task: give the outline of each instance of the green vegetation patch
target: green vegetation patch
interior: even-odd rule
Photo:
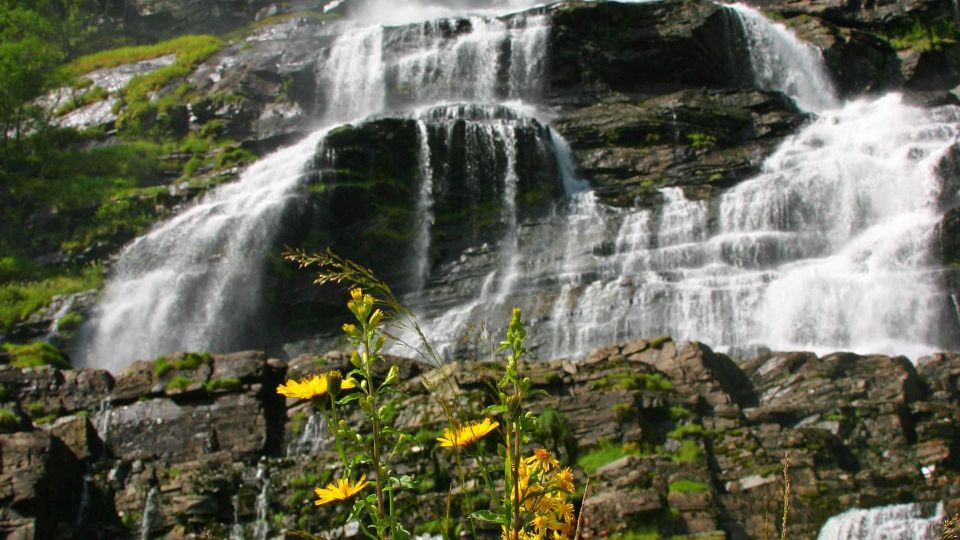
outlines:
[[[673,384],[664,376],[658,373],[632,373],[622,372],[605,376],[590,383],[591,388],[596,389],[605,389],[628,390],[643,389],[657,391],[672,391],[674,388]]]
[[[644,454],[638,446],[626,444],[622,445],[617,445],[606,443],[580,456],[577,460],[577,464],[587,473],[593,473],[601,467],[629,455],[634,455],[639,456]]]
[[[102,51],[78,58],[67,65],[66,69],[71,75],[78,76],[100,69],[110,68],[156,58],[172,54],[177,54],[177,61],[201,61],[220,48],[221,43],[218,38],[208,35],[186,35],[154,44],[138,46],[131,46]]]
[[[241,381],[237,378],[219,378],[215,379],[212,379],[204,383],[204,387],[208,392],[223,391],[228,391],[235,390],[241,387],[242,385]]]
[[[682,442],[679,451],[670,458],[676,463],[698,463],[702,461],[704,457],[703,451],[699,443],[695,440],[687,439]]]
[[[708,485],[702,482],[689,480],[679,480],[670,483],[668,490],[669,493],[700,493],[708,491],[709,489]]]
[[[20,424],[20,417],[12,410],[5,408],[0,408],[0,428],[8,430],[16,429]]]
[[[168,391],[175,391],[184,392],[192,383],[193,385],[193,380],[188,377],[179,374],[175,376],[166,384],[165,389]]]
[[[37,367],[45,365],[50,365],[65,369],[69,369],[70,365],[66,358],[60,350],[50,344],[41,342],[28,343],[30,344],[21,345],[10,343],[3,344],[3,350],[10,356],[10,365],[18,368]]]
[[[955,21],[948,19],[942,19],[932,23],[923,23],[917,20],[911,25],[886,36],[890,44],[894,49],[901,50],[913,49],[922,52],[933,50],[939,50],[945,47],[956,43],[957,30]]]
[[[67,273],[50,277],[36,281],[16,282],[7,283],[0,285],[0,330],[6,330],[15,324],[24,320],[30,315],[42,307],[48,305],[55,296],[71,294],[98,288],[103,284],[103,270],[100,265],[88,267],[79,272]]]

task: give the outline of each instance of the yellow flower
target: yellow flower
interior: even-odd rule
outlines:
[[[557,488],[563,491],[572,493],[574,491],[573,474],[570,468],[563,468],[556,473],[555,480]]]
[[[526,458],[527,465],[537,468],[541,471],[546,472],[550,470],[551,468],[559,466],[559,462],[554,458],[551,455],[549,451],[543,448],[538,448],[531,457]]]
[[[300,399],[308,400],[326,395],[329,389],[328,381],[340,378],[339,372],[330,372],[307,378],[303,378],[299,381],[288,380],[286,384],[283,384],[277,387],[277,393],[285,396]],[[351,378],[340,380],[340,390],[356,388],[357,384],[356,380]]]
[[[365,475],[362,475],[355,485],[351,486],[349,479],[345,478],[339,479],[336,484],[330,483],[324,488],[315,488],[315,492],[318,497],[314,504],[318,506],[335,501],[345,501],[351,498],[363,489],[368,485]]]
[[[440,443],[441,447],[466,447],[484,437],[499,426],[498,422],[485,418],[483,421],[470,423],[462,426],[456,430],[452,430],[448,428],[444,430],[444,436],[437,438]]]

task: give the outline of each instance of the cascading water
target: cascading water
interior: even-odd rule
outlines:
[[[265,462],[261,462],[258,466],[257,473],[257,479],[261,485],[261,489],[256,500],[256,523],[254,529],[254,540],[267,540],[270,532],[270,523],[268,519],[270,479]]]
[[[151,529],[153,525],[153,521],[154,515],[157,509],[157,502],[156,500],[159,495],[159,488],[156,486],[152,486],[149,490],[145,500],[142,517],[141,526],[141,535],[140,533],[141,540],[149,540]]]
[[[323,416],[318,413],[312,412],[308,414],[307,420],[301,429],[300,435],[289,443],[287,450],[287,456],[292,457],[306,455],[311,456],[317,454],[325,449],[325,445],[324,432],[327,428]]]
[[[495,279],[486,280],[475,301],[427,315],[429,329],[456,340],[473,322],[503,320],[513,304],[525,307],[540,358],[583,355],[598,346],[630,338],[660,334],[701,340],[723,349],[753,344],[825,352],[840,349],[919,356],[941,347],[938,326],[946,306],[931,246],[941,214],[939,202],[950,197],[936,171],[937,162],[957,140],[960,112],[955,106],[929,110],[907,106],[896,93],[874,101],[855,101],[840,108],[818,51],[744,5],[733,7],[740,16],[753,49],[753,68],[760,86],[786,92],[803,108],[820,113],[821,117],[785,143],[765,162],[762,174],[729,190],[710,203],[687,200],[679,188],[661,189],[661,207],[647,210],[606,208],[589,193],[574,193],[565,210],[552,219],[524,224],[519,246],[501,242],[501,262],[505,245],[518,250],[518,282],[498,288]],[[569,162],[569,149],[554,143],[558,159]],[[450,352],[451,340],[438,348]]]
[[[414,248],[414,258],[415,262],[414,275],[414,285],[413,289],[415,293],[422,292],[429,270],[429,264],[430,232],[435,220],[433,209],[433,170],[430,158],[429,135],[427,124],[422,120],[418,120],[417,125],[419,148],[419,178],[420,182],[416,207],[416,215],[418,220]]]
[[[272,250],[275,231],[288,202],[294,195],[304,167],[313,156],[326,131],[320,130],[297,144],[274,153],[248,168],[237,182],[220,187],[193,206],[135,241],[125,249],[90,320],[84,327],[76,356],[80,365],[118,370],[134,359],[154,357],[180,350],[220,351],[233,349],[249,331],[249,318],[259,306],[259,290],[265,255]]]
[[[325,52],[318,89],[324,95],[327,121],[345,121],[391,110],[450,101],[488,102],[538,96],[543,79],[546,41],[549,31],[546,15],[529,14],[506,22],[498,18],[476,16],[442,19],[396,27],[370,26],[348,30]]]
[[[256,332],[252,320],[260,303],[263,266],[280,220],[299,183],[302,172],[329,128],[323,128],[299,143],[264,158],[245,171],[237,182],[222,186],[179,215],[159,226],[127,247],[115,267],[102,297],[82,331],[73,355],[76,365],[118,370],[136,358],[150,358],[180,350],[222,351],[235,349]],[[537,89],[541,76],[548,25],[544,15],[527,15],[508,23],[492,17],[470,17],[392,28],[377,25],[347,30],[323,55],[319,91],[324,97],[326,125],[371,115],[394,107],[452,99],[520,98]]]
[[[432,107],[416,113],[420,166],[412,293],[405,299],[419,312],[425,332],[447,353],[473,324],[504,320],[514,304],[526,308],[539,357],[578,356],[606,343],[658,333],[705,341],[720,348],[759,344],[779,348],[920,354],[939,347],[937,327],[945,305],[930,247],[944,187],[936,172],[937,161],[956,140],[960,121],[957,108],[922,109],[905,105],[897,95],[839,106],[818,51],[746,6],[734,5],[752,48],[751,61],[758,86],[790,94],[802,108],[821,115],[767,159],[761,174],[708,202],[687,200],[679,188],[661,189],[658,209],[617,209],[604,206],[574,176],[570,151],[555,133],[541,139],[554,157],[568,198],[549,216],[526,221],[517,211],[517,115],[485,118],[480,112],[497,108]],[[218,350],[238,347],[257,304],[261,264],[278,221],[323,131],[252,166],[237,183],[224,187],[128,247],[88,328],[81,364],[117,368],[130,360],[184,349]],[[490,101],[536,97],[543,78],[548,16],[536,11],[508,19],[463,17],[396,27],[351,28],[321,54],[320,86],[327,123],[447,100]],[[450,270],[444,290],[432,290],[432,242],[439,183],[446,165],[432,155],[431,145],[455,135],[444,123],[465,125],[463,147],[486,157],[465,172],[463,186],[493,182],[498,187],[501,239],[470,249],[490,253],[483,265]]]
[[[944,508],[942,502],[935,505],[914,503],[894,505],[869,509],[852,509],[830,518],[823,526],[818,536],[818,540],[929,540],[936,537],[937,528],[944,517]]]
[[[750,61],[754,74],[755,82],[760,88],[781,91],[793,97],[799,107],[805,111],[818,112],[838,107],[840,103],[819,49],[800,40],[782,24],[771,22],[755,9],[739,3],[727,6],[736,13],[746,33],[750,46]]]

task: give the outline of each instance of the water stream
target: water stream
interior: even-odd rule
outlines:
[[[922,504],[914,503],[893,505],[869,509],[861,509],[855,508],[830,518],[824,525],[819,533],[818,540],[931,540],[936,537],[937,528],[945,516],[942,502],[935,504]]]
[[[898,94],[839,103],[818,50],[751,8],[733,4],[747,36],[757,86],[784,92],[818,117],[786,141],[764,162],[761,173],[709,201],[689,200],[679,188],[661,189],[659,207],[615,209],[599,203],[576,173],[571,151],[556,133],[538,135],[544,155],[553,155],[566,196],[549,215],[526,219],[518,210],[517,127],[542,113],[528,106],[489,106],[519,99],[536,100],[542,85],[549,20],[537,11],[513,19],[476,16],[437,19],[401,26],[370,25],[352,28],[319,54],[325,68],[318,84],[326,102],[326,124],[397,110],[417,121],[419,170],[411,291],[404,299],[417,309],[424,331],[449,355],[471,327],[504,324],[513,305],[524,307],[539,357],[580,356],[610,342],[658,334],[704,341],[720,349],[754,345],[825,352],[839,349],[915,356],[942,348],[940,326],[951,306],[931,247],[945,188],[935,169],[941,156],[957,140],[960,118],[957,107],[926,109],[906,105]],[[248,169],[237,182],[223,187],[126,248],[86,329],[80,364],[117,369],[135,358],[147,358],[177,350],[232,350],[242,345],[258,305],[261,270],[280,216],[291,200],[302,171],[323,138],[323,129],[302,142],[267,157]],[[431,153],[431,141],[454,141],[453,125],[464,125],[464,148],[482,159],[465,173],[464,189],[493,181],[499,190],[502,237],[461,256],[484,263],[444,269],[445,289],[432,289],[438,277],[431,261],[437,184],[446,167]],[[423,107],[452,99],[487,105]],[[495,173],[483,162],[497,162]]]

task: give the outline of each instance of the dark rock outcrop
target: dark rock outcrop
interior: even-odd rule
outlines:
[[[698,343],[676,343],[665,337],[601,347],[580,364],[566,361],[525,364],[522,371],[543,394],[527,404],[534,413],[553,410],[549,428],[538,441],[569,463],[599,448],[621,448],[623,457],[588,473],[576,468],[577,485],[591,477],[591,493],[583,506],[585,531],[596,537],[637,530],[716,538],[760,538],[778,525],[783,458],[789,456],[792,487],[791,536],[813,537],[827,517],[852,506],[867,507],[911,501],[943,501],[949,514],[960,512],[960,426],[960,355],[937,354],[913,364],[903,358],[837,353],[821,357],[808,353],[769,353],[738,363]],[[122,537],[121,520],[132,533],[139,531],[146,502],[151,497],[151,534],[175,539],[197,531],[226,535],[237,515],[241,524],[256,521],[258,497],[269,502],[268,517],[275,531],[285,527],[323,531],[340,524],[337,508],[312,506],[311,490],[336,474],[334,451],[322,443],[324,430],[304,403],[277,397],[273,388],[284,377],[298,378],[335,368],[348,370],[349,356],[335,351],[320,357],[304,356],[286,364],[252,353],[205,357],[178,355],[151,363],[141,361],[114,379],[101,371],[2,370],[8,398],[24,411],[42,388],[57,388],[61,404],[115,403],[91,415],[66,415],[37,430],[25,424],[0,438],[3,530],[23,538],[78,538],[90,530],[113,531],[110,537]],[[394,465],[395,472],[418,478],[418,490],[397,492],[397,504],[410,505],[409,522],[419,529],[444,510],[455,467],[451,454],[435,447],[433,439],[446,424],[441,403],[455,397],[475,415],[490,398],[488,383],[499,375],[496,364],[449,363],[442,371],[392,356],[387,362],[399,365],[405,393],[395,421],[418,439],[418,446]],[[454,489],[452,512],[457,517],[467,507]],[[80,386],[37,381],[105,381]]]
[[[720,91],[689,90],[647,99],[638,99],[619,96],[598,104],[577,110],[559,119],[555,124],[574,150],[581,170],[590,179],[598,196],[607,203],[622,206],[655,202],[658,188],[682,186],[687,196],[693,198],[709,198],[719,189],[726,188],[757,173],[764,160],[784,138],[797,130],[806,119],[786,96],[755,91]]]

